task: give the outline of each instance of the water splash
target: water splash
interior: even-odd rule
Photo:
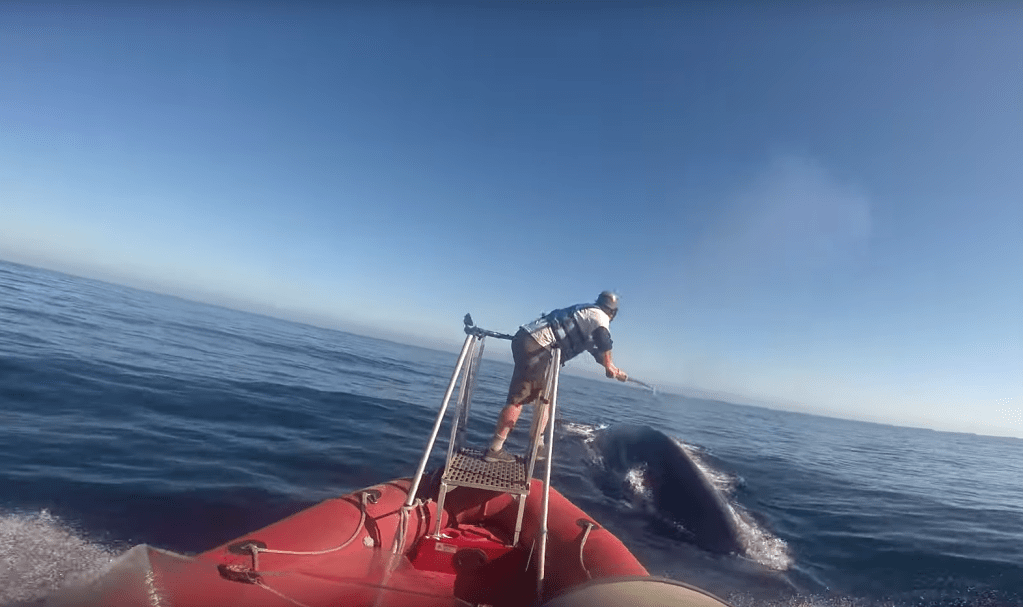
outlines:
[[[742,480],[739,476],[718,470],[709,465],[704,456],[705,451],[698,446],[686,443],[672,436],[673,442],[689,456],[699,470],[725,498],[731,516],[736,525],[746,557],[760,564],[777,571],[785,571],[791,568],[794,562],[786,542],[758,524],[749,513],[735,502],[733,498],[736,487],[742,485]]]
[[[81,538],[68,524],[44,510],[33,514],[0,513],[0,605],[14,605],[38,601],[51,592],[67,584],[100,570],[115,558],[117,551]]]
[[[642,465],[631,469],[626,473],[624,480],[630,491],[633,500],[632,507],[643,507],[653,510],[654,496],[647,477],[648,469],[646,465]]]
[[[570,435],[581,436],[585,443],[589,444],[593,441],[597,433],[608,428],[609,424],[605,423],[599,424],[589,424],[574,422],[565,422],[561,427],[565,433]]]
[[[705,450],[699,446],[686,443],[675,437],[669,437],[696,465],[705,478],[707,478],[718,491],[727,497],[731,497],[734,493],[736,487],[742,484],[739,476],[720,471],[708,464],[705,457]]]
[[[836,597],[806,596],[802,595],[781,599],[766,601],[760,598],[745,594],[734,594],[727,597],[728,602],[734,607],[893,607],[894,603],[890,602],[879,603],[863,599],[840,596]]]
[[[794,561],[788,549],[788,544],[782,539],[774,535],[756,523],[748,513],[729,501],[728,506],[739,530],[742,543],[747,557],[756,562],[776,571],[786,571],[792,567]]]

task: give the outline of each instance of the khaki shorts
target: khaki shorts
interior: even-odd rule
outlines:
[[[515,365],[508,393],[507,404],[526,404],[536,400],[545,387],[546,373],[552,358],[550,351],[539,344],[524,330],[520,329],[512,341],[512,352]]]

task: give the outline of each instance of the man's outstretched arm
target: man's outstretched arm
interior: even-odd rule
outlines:
[[[624,383],[628,378],[627,374],[616,367],[612,360],[611,349],[603,352],[599,360],[600,363],[604,366],[607,378],[614,378]]]

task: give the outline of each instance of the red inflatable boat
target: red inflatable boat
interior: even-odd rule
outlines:
[[[415,477],[395,480],[323,502],[244,537],[195,556],[185,556],[143,545],[131,549],[95,577],[54,594],[43,603],[48,607],[183,607],[504,606],[597,607],[608,605],[722,607],[723,602],[702,591],[677,582],[652,577],[620,541],[549,485],[554,424],[547,429],[547,456],[543,479],[532,479],[539,443],[535,420],[529,451],[514,462],[485,463],[479,451],[460,447],[485,336],[507,337],[473,327],[467,316],[466,341]],[[431,476],[423,473],[452,394],[459,381],[461,388],[445,465]],[[556,411],[558,366],[556,355],[546,390],[552,419]]]

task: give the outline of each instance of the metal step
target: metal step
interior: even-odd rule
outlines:
[[[464,448],[452,455],[440,482],[449,486],[458,486],[478,488],[527,496],[529,492],[529,485],[526,478],[526,461],[520,456],[515,456],[515,462],[498,462],[488,463],[483,460],[484,450]]]

